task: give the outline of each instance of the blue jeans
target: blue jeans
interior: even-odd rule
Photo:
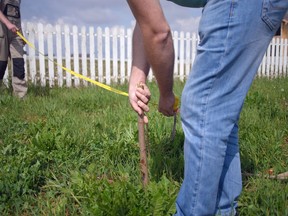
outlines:
[[[242,189],[241,171],[238,141],[238,122],[240,113],[244,100],[267,48],[278,27],[288,7],[288,0],[208,0],[203,12],[199,27],[200,42],[193,68],[182,94],[181,105],[181,117],[183,130],[185,134],[184,153],[185,162],[184,173],[184,179],[176,202],[177,216],[232,215],[236,214],[237,201]]]

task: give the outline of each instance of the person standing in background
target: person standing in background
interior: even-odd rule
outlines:
[[[23,40],[16,34],[17,30],[21,32],[21,17],[20,8],[21,0],[0,0],[0,87],[4,85],[3,83],[3,79],[8,63],[9,56],[12,62],[13,74],[12,79],[13,95],[22,98],[27,94],[27,85],[25,79],[25,75],[24,60],[23,58],[24,52],[23,48],[25,44]]]
[[[200,41],[197,48],[197,53],[192,70],[186,83],[182,94],[180,111],[183,130],[185,135],[184,148],[184,178],[176,202],[176,216],[204,216],[218,215],[227,216],[236,215],[238,200],[242,190],[241,167],[238,140],[238,122],[244,100],[268,46],[272,38],[279,27],[288,7],[288,0],[168,0],[182,6],[193,7],[203,7],[202,15],[199,25],[199,35]],[[145,84],[150,66],[154,72],[160,92],[159,111],[166,116],[174,116],[173,106],[175,99],[173,92],[173,67],[174,57],[173,42],[170,27],[166,20],[159,0],[127,0],[136,21],[133,39],[133,57],[129,89],[129,97],[131,106],[140,116],[149,111],[150,92]],[[142,83],[143,88],[137,88],[138,83]]]

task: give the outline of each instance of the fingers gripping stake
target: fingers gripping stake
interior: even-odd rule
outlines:
[[[144,114],[140,115],[138,115],[138,136],[140,152],[140,162],[141,176],[142,182],[144,187],[146,187],[149,181],[148,172],[147,155],[146,151],[145,136],[145,127],[144,118]],[[140,88],[144,89],[144,85],[141,83],[136,86],[139,88]]]

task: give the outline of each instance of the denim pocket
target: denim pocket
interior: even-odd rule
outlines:
[[[279,26],[284,15],[287,11],[288,7],[288,1],[286,0],[263,0],[262,19],[268,26],[272,31],[277,29]]]

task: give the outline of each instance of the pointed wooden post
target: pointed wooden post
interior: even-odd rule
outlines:
[[[147,154],[145,140],[145,130],[144,115],[142,116],[138,116],[138,136],[140,152],[140,164],[141,176],[142,182],[144,187],[146,187],[149,181],[148,171]]]
[[[140,166],[142,185],[143,183],[144,189],[148,184],[149,180],[148,171],[147,152],[145,140],[145,125],[144,118],[145,114],[143,113],[142,115],[138,115],[138,137],[140,153]],[[141,88],[144,89],[144,85],[143,83],[139,83],[138,85],[137,83],[137,88]]]

